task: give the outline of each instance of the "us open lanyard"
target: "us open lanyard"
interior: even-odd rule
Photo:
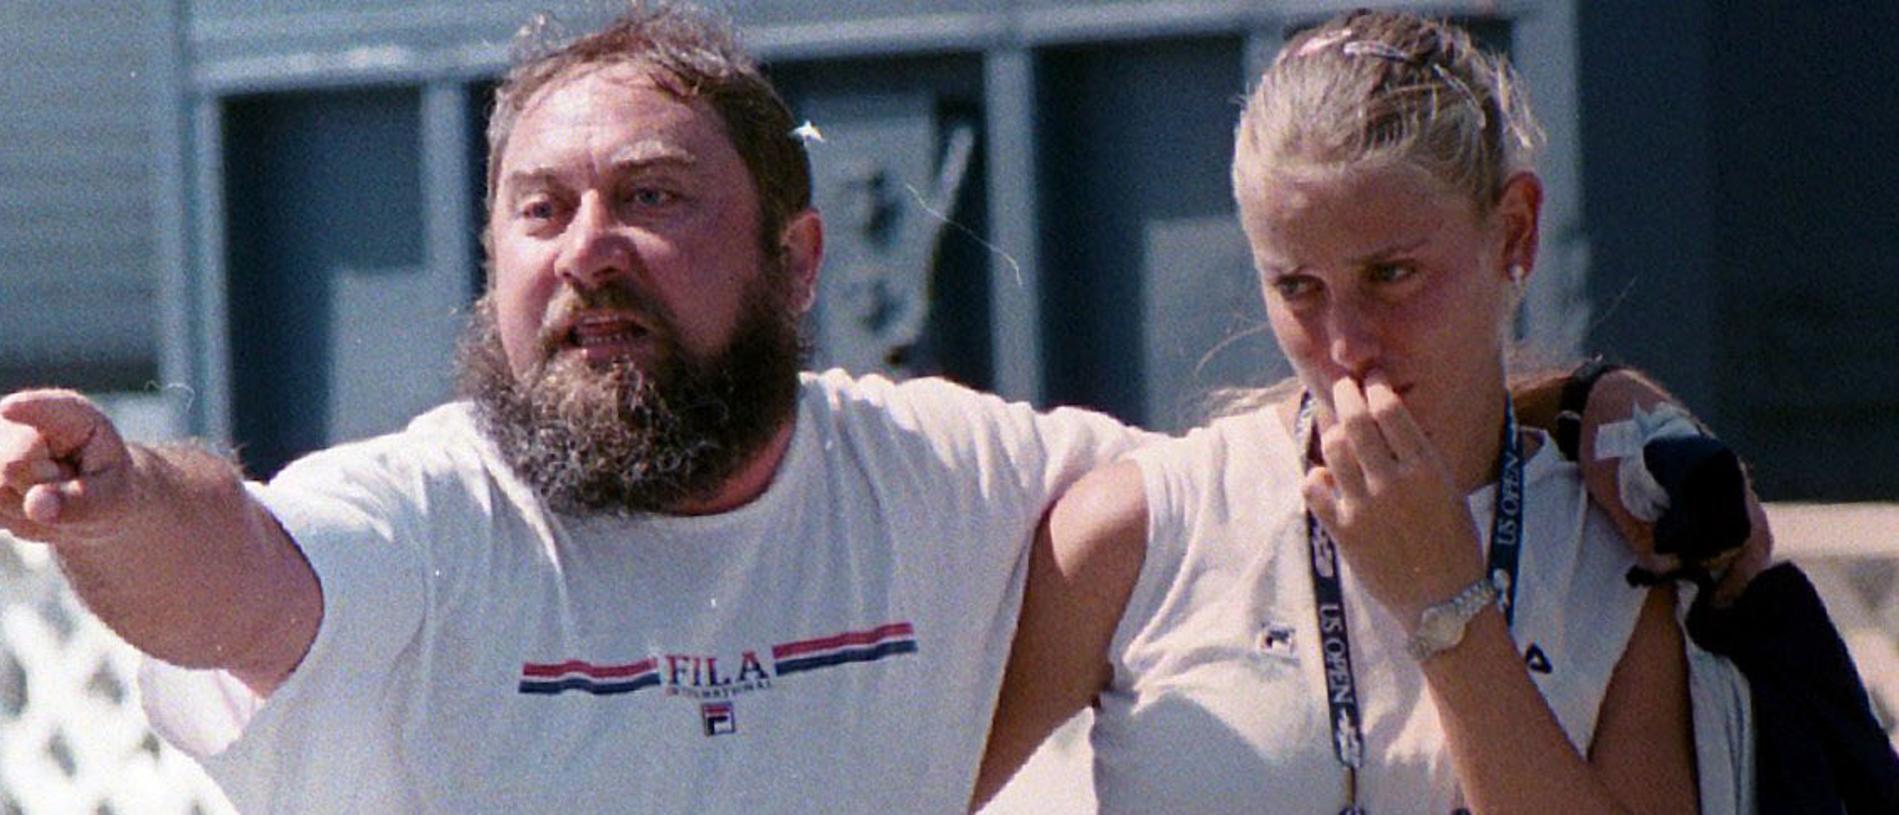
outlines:
[[[1340,815],[1363,815],[1367,811],[1358,804],[1357,774],[1363,763],[1362,730],[1350,653],[1349,636],[1335,544],[1309,509],[1306,518],[1318,626],[1321,642],[1335,752],[1345,770],[1346,804]],[[1486,571],[1498,588],[1498,605],[1508,626],[1513,618],[1515,582],[1519,562],[1523,506],[1523,460],[1513,402],[1506,396],[1504,435],[1499,455],[1500,478]],[[1301,399],[1295,434],[1301,445],[1303,462],[1310,468],[1314,440],[1311,398],[1309,393]]]

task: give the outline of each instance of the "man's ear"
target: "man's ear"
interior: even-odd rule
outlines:
[[[779,248],[784,262],[784,271],[789,277],[791,285],[790,305],[796,314],[803,315],[813,307],[817,294],[818,277],[823,255],[823,225],[821,215],[814,209],[807,208],[793,215],[787,222],[780,236]]]
[[[1508,270],[1514,267],[1523,269],[1525,278],[1534,270],[1539,242],[1540,211],[1543,198],[1543,187],[1539,177],[1533,172],[1524,171],[1513,174],[1506,180],[1493,213],[1501,229],[1501,268]]]

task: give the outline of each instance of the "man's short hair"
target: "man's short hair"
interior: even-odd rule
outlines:
[[[514,63],[497,90],[487,130],[488,150],[486,204],[491,212],[495,203],[502,156],[523,108],[542,89],[577,70],[614,65],[633,65],[643,69],[657,86],[683,100],[702,99],[718,116],[758,190],[761,247],[769,259],[779,256],[778,238],[789,219],[812,205],[810,163],[788,107],[750,57],[742,51],[730,21],[692,5],[668,0],[632,0],[627,10],[601,30],[565,41],[551,31],[545,17],[538,18],[516,37]],[[484,228],[483,243],[492,258],[492,238]]]

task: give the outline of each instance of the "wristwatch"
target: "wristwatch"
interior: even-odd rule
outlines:
[[[1498,587],[1487,575],[1478,580],[1450,599],[1426,608],[1421,614],[1418,626],[1406,645],[1407,652],[1414,660],[1421,661],[1454,647],[1463,639],[1468,622],[1498,597]]]

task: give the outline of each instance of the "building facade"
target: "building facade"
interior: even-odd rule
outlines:
[[[53,382],[100,394],[145,437],[197,434],[230,443],[260,476],[310,449],[389,430],[452,394],[452,346],[482,281],[479,239],[487,106],[518,29],[548,6],[553,28],[586,29],[614,8],[609,0],[153,0],[121,5],[9,0],[0,12],[0,252],[0,391]],[[1288,372],[1272,344],[1227,182],[1232,133],[1242,93],[1291,30],[1366,0],[734,0],[724,4],[795,109],[824,135],[810,146],[829,238],[820,301],[809,325],[820,365],[944,375],[1041,405],[1082,404],[1165,430],[1194,425],[1223,388],[1267,384]],[[1776,514],[1777,529],[1816,540],[1893,541],[1899,469],[1899,164],[1887,155],[1899,128],[1899,5],[1875,0],[1823,4],[1452,0],[1422,7],[1457,18],[1515,58],[1548,134],[1542,252],[1520,328],[1549,360],[1599,352],[1653,372],[1751,460],[1763,496],[1779,502],[1862,502],[1863,513]],[[0,633],[0,809],[135,811],[161,788],[178,811],[217,806],[198,778],[139,729],[95,729],[95,706],[126,707],[131,658],[84,618],[35,549],[0,540],[0,607],[27,610]],[[1812,551],[1835,607],[1886,712],[1899,707],[1899,549],[1843,548]],[[151,756],[114,786],[93,780],[128,754]],[[28,784],[65,773],[56,793]]]

